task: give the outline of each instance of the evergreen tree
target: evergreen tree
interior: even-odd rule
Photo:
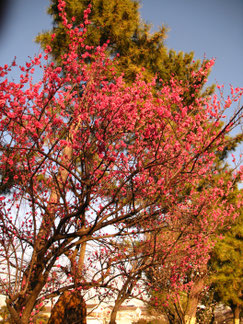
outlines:
[[[212,255],[211,263],[213,274],[212,279],[217,299],[227,305],[231,307],[234,315],[234,323],[237,324],[240,322],[240,314],[243,308],[243,284],[242,280],[243,276],[243,257],[242,259],[243,251],[243,212],[231,227],[223,232],[224,238],[220,241],[216,245]]]
[[[156,33],[151,33],[151,26],[141,21],[139,14],[139,5],[138,1],[128,0],[121,1],[117,0],[92,0],[92,10],[90,15],[91,25],[87,26],[87,34],[86,43],[95,46],[100,45],[108,40],[110,41],[107,49],[110,56],[114,57],[119,54],[117,60],[119,72],[124,74],[126,82],[131,83],[135,78],[136,74],[145,69],[143,73],[149,81],[156,73],[158,78],[157,85],[159,87],[164,83],[168,82],[173,76],[185,85],[194,85],[187,88],[190,90],[183,94],[183,100],[189,105],[200,95],[210,95],[213,91],[213,87],[204,89],[208,74],[201,78],[197,73],[204,63],[193,60],[193,53],[177,53],[173,50],[168,50],[165,45],[167,29],[163,26]],[[52,55],[57,64],[60,64],[60,59],[61,55],[67,52],[69,41],[64,30],[61,19],[58,14],[58,0],[52,0],[48,12],[53,18],[53,26],[52,30],[39,34],[36,40],[44,49],[48,44],[52,44]],[[66,0],[67,8],[67,17],[70,21],[72,17],[76,18],[75,22],[77,26],[83,22],[83,11],[91,1],[88,0]],[[227,150],[232,149],[233,142],[237,141],[229,137],[229,146],[222,152],[218,152],[219,160],[219,165],[214,169],[221,168],[220,164],[225,157]],[[56,38],[52,39],[52,33],[56,34]],[[208,184],[202,182],[201,188]],[[191,75],[194,70],[194,76]]]
[[[151,26],[141,21],[139,13],[139,5],[138,1],[130,0],[93,0],[91,13],[89,17],[93,24],[85,27],[87,31],[86,43],[95,46],[101,45],[109,39],[108,53],[112,56],[119,55],[118,64],[118,71],[124,75],[127,82],[132,82],[140,71],[146,69],[143,73],[149,80],[157,74],[158,80],[157,85],[161,87],[161,84],[170,80],[172,75],[184,84],[197,85],[196,89],[190,86],[190,91],[183,97],[189,102],[199,95],[207,80],[207,75],[199,78],[196,73],[192,77],[192,71],[198,71],[202,66],[199,60],[193,61],[193,52],[189,53],[185,53],[181,52],[177,53],[173,50],[168,50],[165,45],[167,29],[164,25],[156,33],[151,33]],[[58,13],[58,0],[51,0],[51,4],[47,12],[53,17],[53,26],[52,30],[39,34],[36,40],[44,49],[48,44],[52,44],[52,54],[55,61],[59,64],[61,55],[67,52],[69,41]],[[75,17],[75,24],[78,26],[84,22],[83,15],[84,10],[90,2],[90,0],[66,0],[67,10],[67,19],[71,21],[72,17]],[[205,95],[212,93],[213,86],[204,91]],[[52,39],[52,33],[56,34],[55,39]]]
[[[242,225],[243,215],[242,211],[240,215],[236,220],[228,219],[223,226],[219,227],[216,234],[211,236],[211,241],[217,241],[217,237],[224,235],[224,239],[219,241],[216,245],[212,253],[212,259],[201,268],[195,269],[189,269],[184,279],[187,282],[192,282],[193,284],[190,289],[180,292],[174,290],[168,280],[169,273],[169,269],[161,267],[155,268],[151,267],[146,274],[148,282],[148,290],[151,295],[150,307],[155,310],[166,315],[169,322],[174,323],[205,323],[205,318],[201,318],[203,314],[197,314],[197,306],[200,302],[205,305],[204,301],[211,300],[211,305],[206,302],[206,310],[203,315],[212,316],[216,302],[220,301],[231,307],[235,318],[235,324],[239,324],[239,315],[241,311],[243,299],[242,290],[242,260],[242,241],[243,236]],[[227,201],[233,205],[239,210],[243,192],[238,189],[240,181],[240,173],[236,177],[233,170],[226,161],[231,151],[232,153],[243,140],[243,134],[239,134],[234,137],[227,136],[228,143],[222,151],[219,148],[216,159],[211,178],[203,179],[197,189],[200,195],[204,187],[213,187],[221,176],[226,180],[222,185],[222,189],[225,193],[228,192]],[[230,187],[225,186],[226,183],[231,183]],[[203,289],[209,285],[210,289]],[[226,196],[222,196],[223,201]],[[209,215],[211,210],[208,210]]]

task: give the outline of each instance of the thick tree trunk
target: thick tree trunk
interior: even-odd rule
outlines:
[[[48,322],[48,324],[86,324],[86,305],[84,300],[80,292],[78,291],[65,291],[60,297],[54,307],[51,313],[51,316]]]
[[[133,277],[129,278],[120,291],[116,300],[112,311],[110,316],[110,320],[109,324],[116,324],[116,321],[117,313],[119,309],[122,304],[130,295],[134,286],[134,284],[132,281]]]
[[[233,311],[234,319],[234,324],[240,324],[240,308],[238,304],[234,309]]]
[[[188,324],[196,324],[196,316],[192,316],[186,315],[185,318],[185,323]]]
[[[116,324],[116,319],[117,313],[119,309],[119,308],[121,305],[120,301],[119,303],[116,303],[112,310],[109,324]]]
[[[197,280],[196,280],[190,291],[188,303],[185,315],[185,324],[196,324],[196,318],[197,306],[200,300],[200,295],[204,287],[205,283],[205,277],[202,277]]]
[[[116,322],[117,312],[118,312],[120,307],[127,297],[126,293],[122,298],[118,298],[115,302],[115,304],[113,308],[110,316],[110,320],[109,324],[116,324]]]

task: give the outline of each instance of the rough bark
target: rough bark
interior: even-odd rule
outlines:
[[[185,323],[188,324],[196,324],[196,317],[194,316],[190,316],[186,315],[185,318]]]
[[[205,276],[203,276],[197,279],[191,289],[185,315],[185,324],[195,324],[196,322],[196,318],[197,306],[200,300],[200,295],[204,287],[205,283]]]
[[[69,324],[73,323],[78,324],[86,324],[86,305],[84,300],[80,292],[78,291],[65,291],[60,297],[52,310],[50,320],[49,318],[48,324]]]
[[[127,282],[124,285],[120,291],[116,300],[110,316],[110,320],[109,324],[116,324],[116,321],[117,313],[119,309],[122,304],[130,295],[134,286],[134,281],[133,283],[132,278],[128,278]]]
[[[111,313],[110,320],[109,324],[116,324],[116,319],[117,313],[121,304],[122,303],[117,303],[113,308]]]
[[[238,304],[234,309],[233,311],[234,319],[234,324],[240,324],[240,308]]]

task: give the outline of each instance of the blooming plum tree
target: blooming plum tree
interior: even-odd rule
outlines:
[[[169,248],[176,245],[185,252],[179,262],[173,265],[173,284],[179,284],[178,271],[183,272],[187,264],[197,264],[211,248],[207,242],[208,233],[227,217],[236,217],[236,211],[221,198],[229,193],[221,190],[221,178],[210,187],[205,187],[199,196],[197,188],[202,178],[209,177],[215,158],[214,149],[223,150],[225,143],[225,135],[238,122],[242,108],[237,111],[223,129],[218,130],[218,123],[224,109],[230,106],[231,101],[238,101],[243,89],[236,88],[225,104],[213,99],[198,98],[186,107],[181,98],[190,89],[173,79],[155,95],[154,82],[146,83],[140,74],[130,87],[125,84],[121,76],[116,75],[114,62],[105,56],[106,44],[91,51],[84,41],[90,6],[84,11],[85,24],[75,28],[66,18],[65,1],[59,1],[60,16],[70,39],[69,52],[63,55],[61,66],[56,66],[47,59],[52,47],[47,47],[44,55],[40,54],[20,67],[21,73],[19,83],[7,79],[8,74],[16,65],[16,61],[0,68],[0,143],[2,184],[8,184],[8,174],[14,174],[11,192],[2,193],[0,197],[1,212],[0,217],[1,293],[7,297],[6,301],[13,323],[22,324],[32,323],[44,301],[65,291],[76,291],[88,286],[82,273],[85,266],[84,251],[86,243],[90,241],[108,245],[112,240],[121,240],[127,236],[136,238],[146,232],[162,231],[165,225],[171,229],[173,243],[167,238],[165,246],[159,246],[160,251],[172,256],[176,249]],[[37,67],[43,69],[43,78],[38,82],[34,82],[31,77]],[[207,74],[213,63],[209,61],[197,72],[198,76]],[[107,263],[111,268],[119,255],[112,254]],[[85,48],[86,52],[80,55],[79,48]],[[109,282],[113,280],[108,270]],[[207,209],[213,203],[211,213]],[[94,279],[89,286],[95,286]]]

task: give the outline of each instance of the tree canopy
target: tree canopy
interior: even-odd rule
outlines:
[[[238,122],[242,108],[235,112],[229,123],[221,127],[219,121],[223,113],[230,105],[230,100],[237,102],[243,93],[241,88],[232,89],[232,97],[224,101],[214,98],[199,96],[189,104],[184,99],[191,89],[198,90],[198,83],[182,83],[173,76],[158,89],[155,77],[150,83],[145,75],[139,74],[131,84],[117,72],[115,62],[106,54],[107,44],[92,48],[84,42],[88,26],[92,25],[88,18],[91,11],[89,6],[84,12],[84,25],[76,26],[68,19],[65,1],[59,1],[58,8],[64,29],[69,41],[68,51],[61,56],[59,64],[52,62],[52,47],[47,45],[45,52],[27,61],[25,65],[18,67],[15,61],[0,68],[0,134],[1,172],[3,185],[9,181],[7,174],[13,174],[14,182],[10,192],[2,191],[0,198],[0,227],[1,293],[7,297],[6,302],[13,322],[19,324],[29,324],[46,301],[66,292],[80,295],[94,286],[98,294],[103,289],[104,296],[108,298],[115,289],[117,277],[122,276],[134,258],[140,267],[160,262],[163,255],[163,265],[169,269],[168,279],[174,287],[180,289],[188,267],[195,266],[206,262],[212,246],[210,238],[218,226],[226,220],[237,216],[237,208],[226,199],[232,189],[232,181],[220,175],[210,182],[219,151],[223,151],[228,143],[227,134]],[[204,79],[214,62],[206,60],[198,71],[191,71],[192,78]],[[144,251],[138,251],[144,246],[135,246],[138,238],[145,241],[146,232],[154,238]],[[134,250],[128,251],[119,249],[120,242],[128,237],[134,242]],[[18,81],[8,80],[8,72],[17,67],[22,73]],[[32,75],[37,67],[43,69],[43,75],[39,82],[33,82]],[[92,242],[92,252],[84,259],[85,246]],[[202,180],[211,184],[198,190]],[[159,241],[155,240],[158,235],[164,238]],[[228,191],[222,190],[224,184]]]
[[[242,290],[243,292],[242,279],[243,276],[242,251],[243,227],[242,226],[243,215],[241,211],[240,215],[231,226],[224,231],[222,231],[223,238],[218,242],[213,252],[211,260],[212,272],[212,280],[214,289],[217,295],[218,300],[226,305],[230,306],[235,316],[235,323],[240,320],[238,319],[243,307],[243,299]]]
[[[172,76],[181,81],[185,85],[190,84],[194,84],[189,90],[189,94],[184,94],[184,99],[191,102],[193,98],[192,94],[197,97],[204,90],[204,95],[212,93],[213,86],[207,89],[203,89],[207,80],[207,75],[199,75],[195,72],[202,68],[206,61],[202,63],[198,60],[193,60],[193,52],[189,53],[185,53],[181,52],[177,53],[173,50],[168,50],[165,44],[165,40],[167,36],[167,28],[163,25],[157,32],[151,33],[151,26],[141,20],[139,12],[139,2],[132,0],[119,1],[117,0],[93,0],[90,18],[93,23],[86,27],[87,30],[85,38],[86,44],[95,46],[99,46],[109,40],[108,53],[112,56],[119,55],[117,69],[119,73],[123,73],[126,82],[131,82],[135,80],[137,74],[142,71],[147,80],[151,80],[157,74],[157,86],[161,87],[162,84],[168,82]],[[39,34],[36,41],[44,47],[51,44],[52,48],[52,55],[54,60],[60,63],[60,58],[68,49],[69,40],[62,22],[58,13],[58,0],[52,0],[48,12],[53,18],[53,26],[52,30]],[[68,20],[75,16],[74,26],[84,22],[83,11],[89,3],[89,0],[68,0],[66,4]],[[52,39],[53,32],[57,37]]]

